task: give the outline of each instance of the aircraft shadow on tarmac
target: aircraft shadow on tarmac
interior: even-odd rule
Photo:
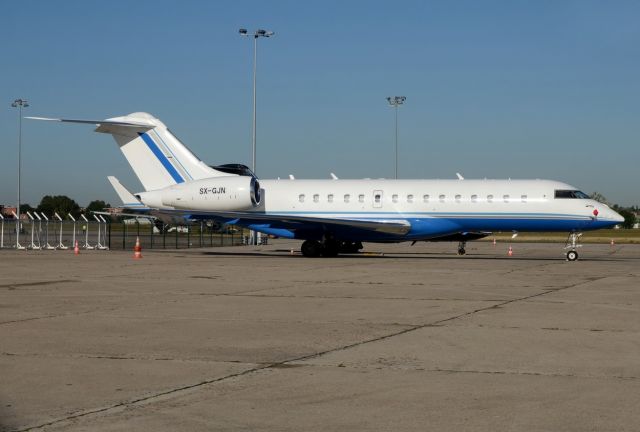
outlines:
[[[469,255],[462,256],[431,253],[405,253],[399,252],[380,254],[382,253],[368,252],[369,253],[351,254],[342,254],[336,259],[395,259],[422,260],[429,259],[434,260],[439,259],[462,260],[504,260],[527,261],[566,261],[561,257],[543,257],[521,256],[514,257],[476,254],[478,255]],[[231,257],[262,257],[300,259],[309,259],[304,257],[298,252],[291,254],[289,250],[279,249],[261,252],[233,252],[211,251],[201,252],[202,255],[210,256]],[[616,262],[625,261],[624,258],[591,257],[589,258],[580,258],[581,261]],[[327,258],[316,258],[321,260]]]

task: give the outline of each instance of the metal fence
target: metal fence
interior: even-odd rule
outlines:
[[[27,249],[40,250],[73,249],[76,241],[81,249],[98,250],[132,250],[138,238],[142,247],[148,249],[176,249],[206,247],[233,246],[247,244],[249,231],[230,227],[221,229],[204,221],[197,221],[185,226],[168,225],[161,222],[151,223],[146,220],[139,220],[120,222],[84,220],[73,221],[69,220],[32,220],[22,220],[19,238],[16,247],[16,220],[0,219],[0,248],[9,249]]]
[[[112,249],[132,249],[138,237],[143,248],[158,249],[179,249],[201,247],[235,246],[246,244],[248,232],[231,227],[227,229],[220,230],[212,226],[208,226],[203,220],[184,226],[167,225],[163,223],[153,224],[137,222],[133,224],[121,223],[112,223],[108,225],[107,238]]]

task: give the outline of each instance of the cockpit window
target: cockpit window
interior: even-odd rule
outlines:
[[[555,198],[558,199],[589,199],[589,196],[583,192],[575,190],[555,190]]]

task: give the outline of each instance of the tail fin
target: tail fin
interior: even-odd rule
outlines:
[[[148,113],[138,112],[126,116],[102,120],[81,120],[37,118],[32,119],[67,122],[97,124],[96,132],[107,133],[112,135],[146,191],[159,189],[172,185],[188,181],[206,178],[233,175],[213,169],[198,158],[177,138],[170,131],[162,122]]]

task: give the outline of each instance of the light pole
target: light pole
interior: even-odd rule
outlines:
[[[18,178],[17,201],[17,207],[16,212],[17,216],[16,229],[16,248],[20,247],[19,241],[20,227],[20,218],[21,210],[20,212],[21,202],[21,153],[22,131],[22,110],[29,106],[28,101],[24,99],[17,99],[10,105],[15,108],[19,108],[19,124],[18,147]]]
[[[252,154],[252,170],[255,175],[256,169],[256,84],[257,62],[257,42],[259,37],[270,37],[274,35],[274,32],[261,29],[257,29],[253,34],[254,42],[253,71],[253,111]],[[239,34],[243,36],[250,36],[246,28],[239,29]]]
[[[398,179],[398,107],[403,104],[406,99],[406,96],[395,96],[393,97],[388,97],[386,98],[390,106],[395,108],[395,168],[394,175],[395,179]]]

